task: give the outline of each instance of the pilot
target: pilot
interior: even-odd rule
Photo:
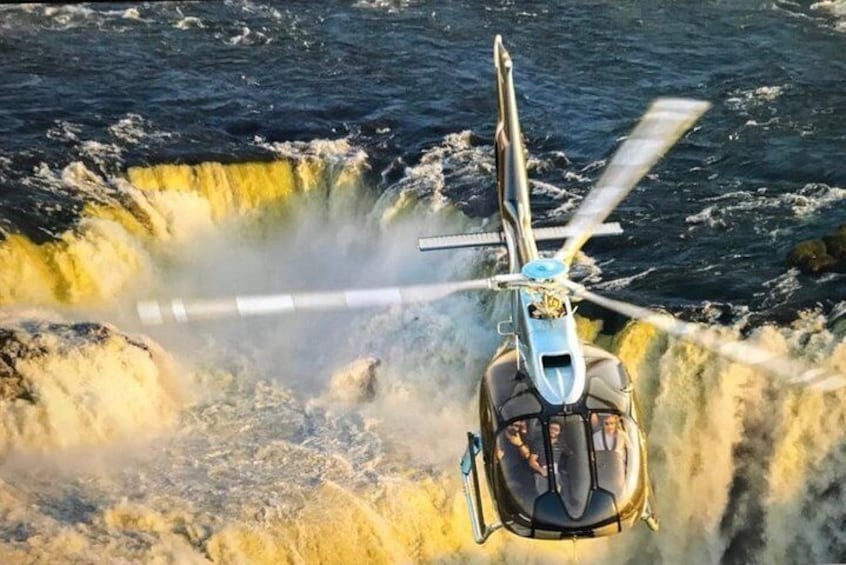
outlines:
[[[535,484],[539,493],[543,493],[549,490],[547,477],[548,471],[546,453],[543,436],[539,436],[534,443],[531,449],[531,455],[529,461],[529,465],[535,472]],[[555,421],[549,422],[549,432],[551,447],[552,445],[553,466],[556,476],[560,476],[558,468],[558,464],[563,450],[563,446],[561,440],[561,424]]]
[[[628,438],[625,433],[620,433],[621,427],[619,416],[615,415],[609,415],[602,421],[602,428],[593,434],[594,449],[597,451],[603,450],[608,451],[613,451],[621,454],[625,454],[625,450],[628,446]]]
[[[527,442],[528,426],[526,421],[517,421],[510,424],[499,438],[497,449],[497,459],[501,465],[503,474],[518,503],[522,506],[524,511],[530,512],[536,495],[532,481],[532,473],[528,463],[531,455],[530,447]]]
[[[505,438],[508,440],[506,444],[499,447],[497,453],[499,461],[506,455],[506,448],[510,451],[515,451],[519,454],[519,458],[525,459],[529,459],[530,454],[530,448],[527,442],[528,428],[527,423],[523,420],[514,422],[508,426],[505,431]]]

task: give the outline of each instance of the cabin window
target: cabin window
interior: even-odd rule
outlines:
[[[542,407],[534,392],[527,389],[520,391],[515,391],[514,395],[503,403],[500,413],[503,420],[508,420],[522,416],[536,415],[541,412]]]
[[[630,380],[619,362],[612,359],[601,359],[587,367],[589,377],[587,405],[588,409],[609,410],[617,411],[629,414],[631,401]]]

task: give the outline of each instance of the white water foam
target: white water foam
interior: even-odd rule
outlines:
[[[686,223],[693,225],[704,225],[711,228],[724,228],[728,227],[750,212],[754,212],[759,218],[755,226],[756,232],[771,238],[776,235],[762,219],[768,213],[787,212],[797,220],[804,221],[832,207],[846,199],[846,189],[821,183],[807,183],[796,191],[777,194],[767,187],[760,187],[752,191],[733,191],[719,196],[703,199],[707,205],[700,211],[685,218]]]
[[[784,92],[786,85],[775,85],[773,86],[763,86],[752,89],[741,89],[730,92],[726,102],[727,106],[732,110],[745,112],[768,104],[778,99]]]
[[[177,29],[184,30],[195,28],[201,29],[205,28],[205,26],[200,18],[191,16],[186,16],[181,19],[174,25]]]
[[[604,290],[616,290],[627,287],[633,282],[647,277],[652,273],[656,271],[657,267],[651,267],[641,272],[627,277],[623,277],[613,280],[600,282],[594,285],[596,288]]]
[[[834,17],[836,21],[835,29],[839,31],[846,31],[846,0],[823,0],[812,4],[811,9],[826,13],[829,15]]]

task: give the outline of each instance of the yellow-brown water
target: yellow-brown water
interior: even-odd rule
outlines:
[[[842,392],[826,395],[787,389],[741,365],[729,364],[636,323],[613,336],[601,334],[598,322],[579,324],[585,335],[617,352],[635,379],[649,437],[651,471],[663,528],[655,535],[641,527],[612,538],[579,542],[530,542],[499,532],[483,548],[473,544],[456,470],[465,431],[476,427],[475,381],[497,343],[491,300],[465,296],[408,309],[158,330],[143,340],[126,309],[136,297],[153,293],[231,291],[240,284],[298,286],[357,286],[382,280],[406,282],[471,276],[497,257],[465,251],[446,257],[417,259],[413,237],[441,229],[462,230],[472,223],[451,211],[419,203],[405,193],[384,196],[375,206],[362,185],[362,165],[350,169],[313,158],[249,165],[200,164],[131,169],[119,184],[122,196],[91,206],[88,217],[58,242],[38,246],[21,238],[7,238],[0,250],[15,268],[0,274],[0,294],[5,305],[52,305],[54,312],[16,310],[2,324],[39,353],[16,361],[15,369],[30,383],[35,400],[0,399],[0,562],[308,563],[503,562],[709,563],[749,559],[770,563],[830,561],[844,556],[842,528],[846,498],[839,486],[846,466],[846,399]],[[806,314],[793,327],[761,329],[753,337],[773,349],[845,364],[846,348],[815,314]],[[336,403],[328,387],[332,373],[364,355],[379,358],[377,399],[358,406]],[[94,316],[117,325],[100,340],[75,333],[72,321]],[[98,307],[94,310],[55,310],[62,304]]]
[[[225,164],[210,162],[193,165],[161,165],[128,168],[125,178],[115,179],[111,186],[80,163],[73,163],[64,170],[63,179],[69,187],[99,194],[97,199],[87,205],[77,227],[60,235],[59,240],[36,245],[23,236],[11,235],[0,243],[0,258],[4,267],[0,273],[0,305],[27,304],[94,304],[112,300],[144,283],[148,284],[157,260],[171,252],[173,247],[196,241],[223,229],[226,222],[252,220],[261,214],[283,213],[285,203],[291,195],[334,190],[333,205],[344,206],[344,193],[353,189],[358,182],[364,165],[360,158],[349,158],[340,165],[322,157],[318,147],[317,154],[268,162]],[[336,152],[350,152],[349,147],[340,141],[331,148]]]

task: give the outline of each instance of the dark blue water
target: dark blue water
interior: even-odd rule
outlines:
[[[162,3],[3,7],[0,18],[0,229],[44,242],[72,225],[88,196],[64,191],[54,180],[67,165],[78,160],[110,179],[130,165],[216,160],[229,162],[272,157],[260,142],[348,138],[370,155],[374,190],[382,191],[403,180],[405,169],[450,134],[467,130],[488,157],[470,167],[454,167],[448,156],[444,159],[448,197],[470,215],[485,216],[495,211],[494,176],[480,173],[491,161],[496,106],[491,47],[494,35],[501,32],[514,59],[520,109],[534,179],[566,189],[564,196],[539,190],[535,201],[539,223],[565,222],[559,206],[586,193],[620,140],[633,127],[651,99],[665,94],[711,100],[713,108],[612,216],[627,232],[621,239],[590,242],[585,250],[600,266],[604,283],[649,272],[627,284],[610,284],[607,292],[626,299],[680,311],[712,302],[737,312],[747,307],[766,316],[793,318],[797,309],[820,303],[827,307],[846,298],[842,275],[813,279],[788,271],[784,256],[796,242],[825,233],[846,220],[846,163],[841,156],[846,139],[845,34],[836,30],[837,21],[808,2],[555,2],[376,2]]]

